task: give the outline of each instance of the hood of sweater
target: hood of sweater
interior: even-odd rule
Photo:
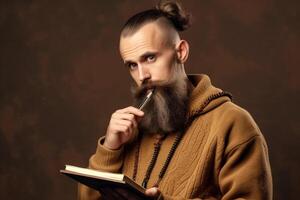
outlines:
[[[210,111],[224,103],[231,100],[232,97],[231,94],[213,86],[208,76],[204,74],[189,74],[188,78],[194,87],[191,94],[189,104],[188,113],[187,117],[189,121],[200,115],[201,115]]]

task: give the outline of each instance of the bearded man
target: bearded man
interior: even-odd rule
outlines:
[[[146,195],[158,199],[248,199],[263,200],[272,199],[272,179],[266,142],[258,127],[248,112],[231,102],[231,95],[213,86],[207,75],[186,75],[184,68],[184,64],[188,58],[189,50],[188,42],[180,38],[179,32],[189,28],[189,17],[176,2],[163,2],[155,8],[138,13],[129,19],[123,27],[120,38],[120,52],[125,65],[128,69],[136,85],[133,89],[133,95],[135,99],[135,105],[139,105],[149,92],[153,92],[152,98],[141,111],[135,106],[131,106],[115,111],[112,115],[105,136],[99,139],[96,153],[90,158],[89,167],[98,170],[125,174],[146,188]],[[79,199],[109,199],[109,194],[104,195],[83,185],[79,185]]]

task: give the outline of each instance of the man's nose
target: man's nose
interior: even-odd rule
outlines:
[[[151,77],[149,72],[148,68],[140,64],[138,65],[139,79],[141,82],[142,82]]]

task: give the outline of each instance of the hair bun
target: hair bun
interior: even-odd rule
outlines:
[[[156,8],[165,14],[165,15],[173,24],[177,31],[183,31],[189,28],[191,24],[190,22],[190,18],[191,18],[190,14],[186,13],[178,2],[174,1],[166,0],[168,1],[160,1]]]

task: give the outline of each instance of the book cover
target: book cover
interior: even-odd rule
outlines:
[[[134,200],[150,199],[145,194],[145,188],[144,188],[125,175],[123,174],[104,172],[96,170],[85,168],[78,167],[70,165],[66,165],[64,170],[60,170],[61,173],[87,186],[99,191],[104,199],[136,199]]]

